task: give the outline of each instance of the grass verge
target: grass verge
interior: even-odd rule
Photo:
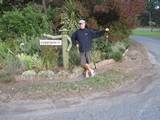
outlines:
[[[60,82],[51,84],[47,83],[43,84],[33,84],[30,86],[24,88],[23,90],[25,93],[29,93],[33,94],[38,92],[39,93],[48,93],[63,92],[75,93],[85,91],[95,90],[99,90],[113,88],[118,85],[120,85],[121,82],[129,78],[129,76],[123,74],[122,72],[118,71],[117,71],[112,70],[107,72],[102,74],[103,75],[98,75],[94,77],[89,78],[82,81],[72,82]]]
[[[136,28],[138,29],[134,29],[132,32],[133,35],[144,36],[149,37],[156,38],[160,39],[160,29],[153,29],[152,33],[150,28]]]

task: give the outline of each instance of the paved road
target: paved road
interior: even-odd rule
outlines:
[[[149,52],[156,58],[157,64],[160,64],[160,40],[154,39],[149,38],[140,36],[132,36],[130,37],[136,41],[140,42],[141,43],[148,48]]]
[[[0,120],[160,120],[160,75],[158,74],[154,74],[154,76],[149,76],[141,79],[145,79],[146,81],[150,81],[143,89],[135,88],[131,89],[130,91],[124,92],[123,93],[123,94],[116,95],[113,97],[103,97],[100,99],[96,99],[79,104],[72,105],[72,106],[57,108],[50,100],[33,102],[24,102],[14,103],[3,105],[0,106]],[[145,45],[156,59],[156,61],[154,61],[155,66],[159,66],[156,64],[160,63],[160,41],[149,38],[142,37],[132,36],[133,39],[140,42]]]

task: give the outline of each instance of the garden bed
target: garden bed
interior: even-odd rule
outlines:
[[[50,98],[55,99],[59,98],[60,99],[76,96],[83,96],[102,91],[109,92],[114,90],[125,84],[130,81],[135,81],[137,77],[138,77],[142,74],[151,69],[151,65],[145,48],[139,44],[135,43],[129,48],[129,50],[126,54],[126,55],[122,60],[121,62],[115,62],[112,64],[108,64],[108,63],[104,61],[97,64],[97,68],[96,71],[98,75],[95,77],[81,80],[76,76],[72,78],[74,79],[67,79],[66,77],[65,81],[42,80],[32,80],[28,81],[12,82],[8,84],[4,84],[0,83],[0,101],[3,102],[11,101],[16,100],[24,100],[29,99],[33,100],[38,99],[45,99]]]

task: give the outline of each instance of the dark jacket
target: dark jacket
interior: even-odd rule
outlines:
[[[86,29],[80,29],[73,33],[72,37],[72,41],[74,45],[79,44],[79,51],[82,52],[87,52],[91,50],[92,45],[92,41],[93,39],[101,36],[104,35],[105,31],[97,31],[90,29],[84,28]]]

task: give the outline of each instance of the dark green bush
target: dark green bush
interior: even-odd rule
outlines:
[[[0,71],[0,82],[4,82],[7,83],[15,80],[15,76],[22,71],[20,71],[21,65],[21,64],[19,60],[18,59],[11,50],[7,49],[7,52],[5,53],[6,55],[3,59],[3,63],[4,65],[2,69]],[[0,62],[2,62],[1,60]]]
[[[109,24],[110,28],[109,36],[109,40],[115,42],[113,41],[118,41],[128,38],[131,33],[131,30],[127,28],[126,24],[125,24],[118,22],[113,22]]]
[[[43,46],[41,53],[41,57],[43,62],[43,66],[47,69],[52,69],[57,66],[58,66],[58,65],[62,60],[61,58],[61,61],[58,61],[60,56],[61,56],[60,51],[60,49],[52,46]]]
[[[5,12],[0,19],[0,35],[2,40],[7,40],[9,38],[15,38],[23,36],[25,33],[28,36],[38,36],[43,33],[46,32],[50,32],[49,24],[47,20],[47,16],[39,10],[34,8],[30,5],[28,5],[28,6],[21,10],[15,9],[17,10]]]
[[[6,43],[4,43],[0,42],[0,64],[3,66],[7,65],[7,61],[11,59],[13,54],[14,54],[11,50]]]
[[[30,37],[32,36],[27,36],[26,34],[24,35],[20,38],[17,39],[18,41],[21,52],[31,55],[33,55],[39,53],[41,50],[39,42],[40,38],[35,36]]]
[[[75,47],[72,47],[71,51],[70,49],[70,57],[69,62],[70,60],[70,66],[73,67],[71,66],[76,66],[80,64],[79,50]]]
[[[121,60],[122,58],[122,56],[124,52],[126,49],[127,48],[128,48],[131,42],[129,41],[131,40],[125,39],[120,41],[109,43],[111,42],[107,43],[106,42],[104,39],[105,38],[100,38],[96,40],[93,45],[93,47],[94,45],[93,50],[97,51],[101,51],[102,60],[103,59],[109,59],[111,58],[117,61]]]

